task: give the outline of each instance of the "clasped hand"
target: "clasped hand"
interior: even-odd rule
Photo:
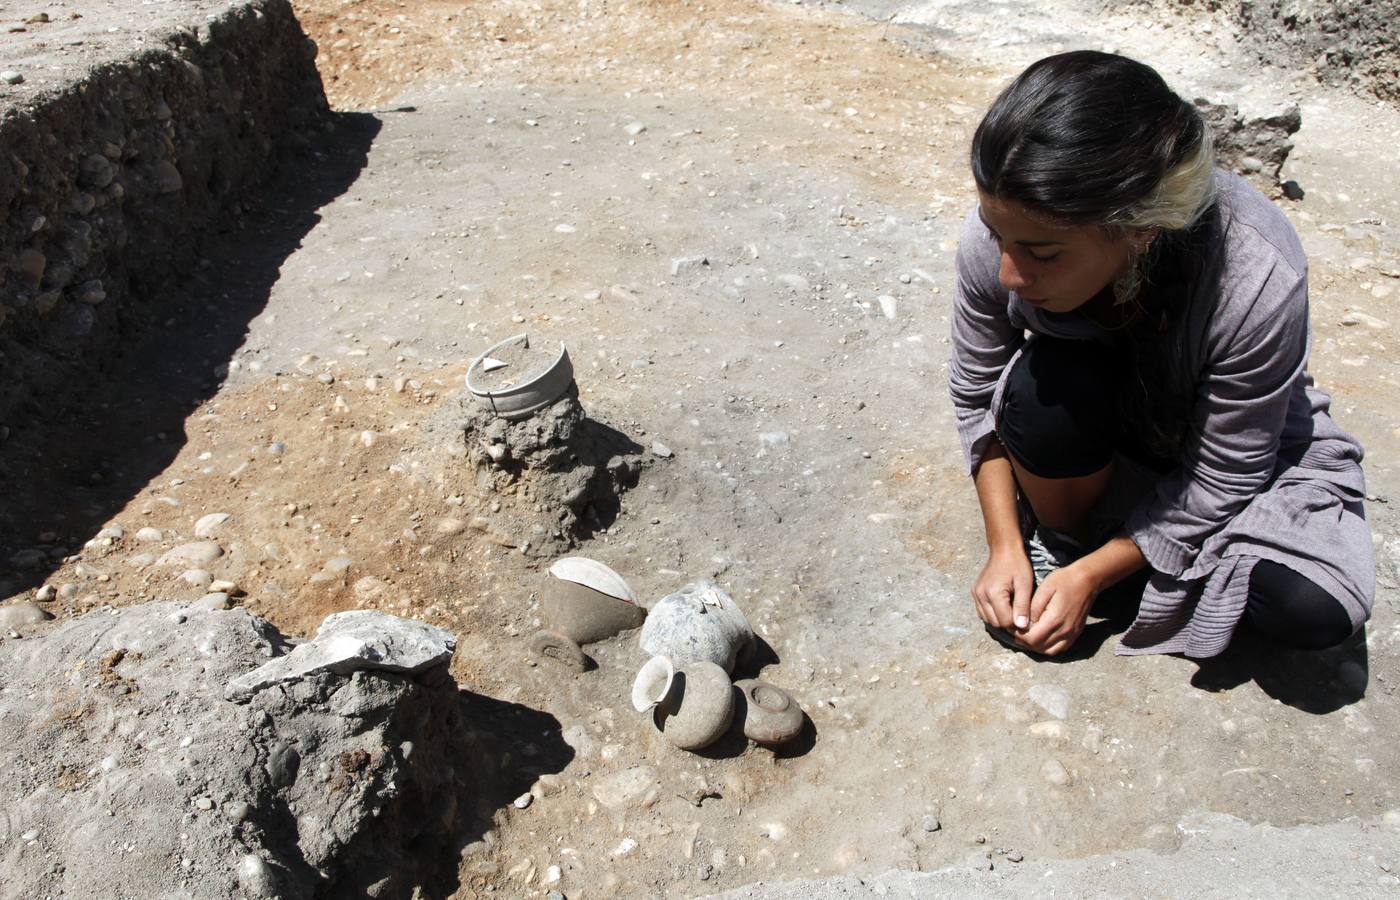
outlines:
[[[979,616],[989,625],[1004,629],[1020,647],[1049,656],[1057,655],[1072,646],[1082,632],[1090,609],[1100,588],[1084,567],[1074,563],[1054,571],[1037,587],[1029,560],[1022,548],[1017,547],[1002,551],[994,551],[973,586],[972,593]]]

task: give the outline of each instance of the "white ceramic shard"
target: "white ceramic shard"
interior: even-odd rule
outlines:
[[[639,603],[638,597],[618,573],[603,563],[585,557],[565,557],[555,562],[549,570],[554,577],[580,584],[605,595],[635,604]]]
[[[482,359],[481,364],[483,371],[488,372],[503,368],[509,364],[505,362],[488,356]]]
[[[676,670],[671,660],[664,656],[656,656],[643,665],[634,680],[631,695],[632,705],[637,712],[644,713],[654,708],[664,700],[671,691]]]

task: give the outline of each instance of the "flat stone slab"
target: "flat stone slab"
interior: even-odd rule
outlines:
[[[290,652],[230,681],[224,694],[228,700],[245,701],[265,688],[322,673],[346,675],[359,670],[380,670],[413,675],[448,662],[455,649],[456,637],[447,630],[421,622],[401,618],[374,610],[358,610],[333,614],[325,619],[312,639],[298,646]]]

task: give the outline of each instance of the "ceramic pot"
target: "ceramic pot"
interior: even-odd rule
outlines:
[[[561,342],[557,355],[551,358],[531,359],[532,352],[528,334],[519,334],[493,345],[473,361],[466,375],[466,386],[476,400],[507,420],[521,419],[554,402],[566,392],[573,381],[573,367],[566,348]],[[523,380],[510,382],[502,376],[489,374],[511,366],[500,366],[499,357],[509,357],[515,361],[512,365],[518,368]]]
[[[640,603],[639,599],[626,582],[617,572],[601,562],[583,557],[564,557],[551,564],[549,571],[554,577],[580,584],[612,597],[636,604]]]
[[[752,649],[754,634],[744,615],[732,598],[711,581],[703,580],[688,585],[654,604],[648,614],[640,636],[640,646],[648,655],[667,655],[679,666],[695,661],[709,661],[721,667],[726,672],[732,672],[739,653]]]
[[[776,746],[795,738],[800,732],[804,723],[804,715],[801,708],[788,692],[769,683],[758,679],[746,679],[735,683],[742,704],[736,714],[743,717],[743,732],[747,738],[765,746]]]
[[[606,639],[623,631],[641,626],[647,616],[646,610],[634,604],[602,593],[574,582],[551,578],[542,591],[540,599],[540,615],[543,626],[567,636],[579,644],[587,644]]]
[[[646,615],[645,609],[638,604],[636,595],[620,574],[601,562],[583,557],[564,557],[552,564],[549,571],[552,578],[542,592],[540,603],[541,618],[546,628],[556,630],[580,644],[591,643],[641,625]]]
[[[698,750],[710,745],[724,735],[734,719],[734,691],[727,672],[717,664],[707,661],[694,661],[681,666],[676,671],[668,691],[652,711],[655,724],[670,743],[683,750]]]
[[[671,660],[664,656],[657,656],[648,661],[639,671],[634,681],[631,693],[632,705],[637,712],[645,713],[650,711],[666,700],[674,685],[675,668]]]

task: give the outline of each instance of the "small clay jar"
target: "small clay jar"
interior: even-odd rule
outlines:
[[[684,750],[699,750],[713,743],[725,734],[733,720],[735,702],[733,688],[727,672],[720,665],[707,661],[695,661],[684,664],[677,669],[665,696],[653,711],[655,725],[673,745]]]
[[[804,723],[804,714],[799,704],[784,690],[760,679],[745,679],[734,684],[740,696],[741,707],[738,714],[743,716],[743,731],[746,737],[764,746],[777,746],[794,738],[800,733]]]

